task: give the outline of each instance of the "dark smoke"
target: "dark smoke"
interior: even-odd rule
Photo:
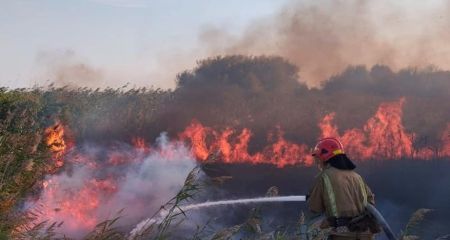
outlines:
[[[318,1],[291,1],[275,15],[267,18],[255,20],[241,35],[235,36],[221,29],[212,27],[204,30],[201,36],[203,45],[209,46],[210,55],[224,54],[279,55],[289,60],[300,67],[300,80],[311,86],[319,86],[332,76],[338,74],[346,69],[348,65],[366,65],[370,67],[379,64],[387,65],[396,70],[411,66],[424,67],[433,65],[448,69],[450,56],[447,42],[450,37],[448,29],[450,28],[449,7],[444,1],[424,4],[417,2],[401,2],[397,4],[391,1],[367,1],[363,0],[339,1],[320,0]]]
[[[265,146],[266,134],[277,127],[285,131],[285,138],[293,142],[313,145],[320,133],[317,123],[329,112],[336,112],[336,122],[341,131],[351,128],[361,128],[376,111],[380,103],[405,97],[403,122],[407,131],[416,133],[413,143],[419,146],[434,146],[439,143],[442,133],[450,119],[450,72],[432,68],[422,69],[411,68],[394,71],[389,66],[378,65],[369,69],[363,66],[348,67],[344,72],[333,77],[320,89],[310,89],[303,83],[298,82],[298,68],[283,58],[266,56],[252,57],[237,55],[207,59],[199,62],[197,68],[178,74],[177,89],[170,91],[151,89],[118,90],[108,89],[102,91],[57,89],[50,90],[42,93],[46,103],[46,111],[50,114],[58,113],[69,126],[77,143],[92,142],[106,146],[115,142],[129,142],[135,137],[143,137],[148,142],[153,142],[160,132],[167,131],[171,139],[176,139],[178,135],[194,119],[209,127],[216,129],[231,127],[236,129],[249,128],[254,134],[250,143],[250,151],[258,151]],[[411,160],[358,162],[358,156],[350,156],[358,166],[357,170],[361,172],[375,192],[378,205],[397,231],[401,229],[410,215],[418,208],[431,208],[436,210],[430,217],[429,224],[423,230],[427,236],[434,234],[446,234],[449,210],[447,202],[450,187],[446,172],[449,168],[447,159],[431,161]],[[216,176],[229,175],[234,177],[216,190],[210,189],[196,200],[207,200],[237,197],[253,197],[264,195],[269,186],[278,186],[282,195],[307,193],[317,172],[315,168],[291,167],[279,169],[272,166],[224,165],[225,173]],[[265,208],[264,216],[271,221],[265,225],[270,229],[274,226],[296,222],[304,205],[278,204]],[[215,226],[218,228],[240,223],[245,220],[250,209],[245,207],[235,207],[225,210],[220,208],[208,210],[197,215],[196,219],[204,220],[219,215]]]
[[[387,66],[377,65],[369,69],[363,66],[350,67],[340,74],[333,77],[320,89],[308,89],[305,84],[297,82],[298,68],[280,57],[248,57],[239,55],[207,59],[200,62],[196,69],[178,74],[177,87],[174,91],[166,91],[158,89],[135,89],[127,91],[119,89],[108,89],[101,91],[93,91],[86,89],[49,91],[44,93],[49,105],[49,112],[68,109],[69,113],[67,120],[73,128],[78,141],[88,140],[105,141],[117,139],[130,140],[138,135],[151,143],[162,131],[167,131],[171,137],[175,137],[194,119],[207,126],[219,129],[230,127],[238,129],[249,128],[254,133],[249,150],[256,150],[264,145],[267,134],[277,126],[284,130],[286,139],[298,143],[305,143],[312,145],[319,135],[318,123],[326,113],[336,112],[335,120],[341,131],[351,128],[361,128],[376,111],[381,102],[400,100],[404,96],[406,101],[403,110],[403,123],[407,131],[416,133],[414,142],[418,147],[433,146],[439,143],[442,133],[450,119],[450,72],[429,68],[423,69],[411,68],[394,71]]]
[[[396,100],[402,97],[406,98],[403,121],[408,131],[417,133],[417,139],[426,139],[427,143],[433,143],[439,139],[450,117],[450,94],[450,72],[427,69],[405,69],[394,73],[389,67],[378,65],[368,69],[363,66],[351,67],[328,81],[321,90],[309,89],[303,84],[296,81],[297,68],[279,57],[255,57],[231,56],[211,59],[202,62],[196,69],[180,74],[173,102],[166,107],[166,112],[163,116],[168,124],[167,128],[181,125],[179,131],[194,118],[206,125],[219,127],[230,126],[238,128],[249,127],[255,134],[255,139],[264,139],[268,129],[278,126],[285,130],[287,139],[300,143],[304,142],[312,144],[320,133],[317,124],[327,112],[336,112],[337,125],[342,127],[342,131],[349,128],[360,127],[373,115],[381,102]]]
[[[110,89],[96,90],[75,88],[104,86],[103,81],[118,82],[105,77],[108,73],[73,57],[71,51],[56,58],[41,56],[45,65],[49,66],[48,75],[60,87],[68,84],[69,88],[51,89],[37,93],[43,100],[42,117],[57,117],[68,126],[78,147],[88,143],[109,150],[114,143],[130,143],[134,137],[141,137],[152,143],[161,132],[168,132],[170,139],[174,139],[194,119],[209,127],[216,129],[232,128],[236,129],[249,128],[254,134],[250,143],[250,151],[260,151],[266,144],[267,133],[278,127],[284,131],[287,140],[312,146],[320,134],[317,124],[327,113],[336,112],[335,121],[341,131],[353,128],[361,128],[376,111],[380,103],[405,98],[406,102],[403,109],[403,123],[407,131],[414,134],[414,146],[437,148],[443,131],[450,121],[450,71],[450,54],[449,47],[450,31],[449,4],[438,4],[426,9],[419,4],[406,9],[386,1],[334,1],[320,0],[309,3],[301,1],[291,2],[274,16],[256,21],[241,35],[235,36],[216,28],[207,29],[199,36],[207,56],[225,55],[202,60],[195,69],[180,73],[177,77],[176,88],[172,90],[150,89]],[[375,193],[377,204],[397,232],[403,227],[411,213],[420,208],[431,208],[435,210],[425,222],[422,234],[428,238],[449,233],[450,197],[449,159],[426,161],[410,160],[358,162],[358,156],[350,156]],[[296,166],[281,169],[265,165],[222,165],[223,175],[233,177],[215,189],[208,189],[196,200],[262,196],[270,186],[278,186],[281,195],[306,194],[318,170]],[[302,204],[265,204],[262,209],[265,228],[272,230],[280,225],[295,224],[301,211],[306,209]],[[207,210],[194,216],[197,221],[216,217],[215,228],[226,227],[241,223],[247,218],[251,207],[231,207]],[[140,189],[134,181],[152,181],[153,177],[141,176],[135,172],[127,174],[124,169],[118,169],[126,176],[131,176],[129,181],[124,181],[124,189],[136,194]],[[170,66],[164,66],[164,73],[181,64],[178,57],[170,57]],[[122,204],[126,200],[120,196],[114,200]],[[142,197],[149,198],[152,193],[146,192]],[[177,190],[171,189],[163,198]],[[152,203],[154,210],[160,203]]]

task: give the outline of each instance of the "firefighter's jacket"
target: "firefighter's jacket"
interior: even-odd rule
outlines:
[[[352,170],[340,170],[328,165],[320,174],[317,178],[314,186],[310,192],[308,200],[308,205],[311,211],[317,213],[324,213],[328,217],[356,217],[363,213],[366,204],[369,203],[374,204],[374,195],[370,189],[359,174]]]

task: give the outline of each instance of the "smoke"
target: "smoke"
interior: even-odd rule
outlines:
[[[312,146],[322,132],[318,124],[327,116],[333,116],[330,121],[342,135],[371,133],[373,129],[391,129],[385,137],[391,139],[391,133],[406,140],[407,145],[388,144],[378,145],[377,141],[364,138],[358,143],[372,143],[368,156],[355,154],[354,158],[377,156],[384,147],[394,151],[393,146],[397,146],[400,152],[412,152],[409,147],[416,149],[440,149],[445,151],[443,141],[450,117],[450,72],[441,70],[450,68],[449,33],[448,5],[444,7],[438,3],[429,8],[419,4],[406,8],[392,3],[367,1],[319,1],[314,3],[292,2],[275,16],[256,21],[241,35],[233,35],[216,28],[205,29],[199,38],[208,56],[223,54],[245,54],[211,58],[200,61],[197,67],[178,74],[175,91],[88,92],[49,93],[49,106],[63,106],[73,112],[66,119],[80,144],[76,149],[81,165],[67,166],[61,174],[49,176],[38,203],[44,203],[44,215],[54,221],[65,221],[61,231],[79,236],[121,208],[125,208],[126,215],[123,222],[130,228],[156,210],[177,192],[186,174],[195,164],[190,151],[180,145],[161,141],[160,151],[140,152],[125,143],[135,136],[144,137],[144,141],[151,142],[161,132],[166,131],[174,140],[194,119],[217,132],[214,137],[234,139],[245,129],[252,133],[251,140],[245,142],[249,155],[263,151],[268,144],[270,132],[284,131],[283,139],[290,143]],[[427,233],[446,233],[448,206],[444,199],[448,199],[448,181],[436,177],[445,175],[448,162],[380,161],[373,165],[367,161],[359,168],[377,195],[377,204],[398,232],[412,212],[423,207],[437,209],[431,225],[424,228]],[[232,180],[221,185],[220,197],[243,197],[260,196],[271,186],[277,185],[283,195],[305,194],[311,185],[316,170],[297,166],[274,169],[272,165],[225,165]],[[58,86],[104,86],[114,81],[105,70],[90,66],[69,51],[60,57],[42,57]],[[242,223],[251,209],[243,208],[223,209],[219,208],[188,216],[192,219],[203,220],[221,216],[214,225],[218,228]],[[265,225],[272,230],[277,225],[295,222],[300,212],[307,209],[300,205],[284,204],[264,210],[263,217],[270,222]],[[385,116],[394,115],[395,124],[375,116],[384,102],[401,106],[400,112],[387,110]],[[218,198],[217,192],[208,190],[203,199]],[[162,154],[165,147],[172,146],[176,156]],[[171,74],[173,67],[179,64],[174,60],[162,75]],[[237,140],[226,146],[243,146],[242,141]],[[278,57],[266,57],[261,54],[282,56]],[[75,204],[71,199],[84,204]]]
[[[212,135],[204,139],[236,139],[225,144],[226,150],[245,149],[250,157],[259,152],[274,155],[263,149],[271,144],[284,154],[288,151],[278,143],[287,142],[291,146],[303,145],[302,152],[306,153],[323,131],[319,123],[329,115],[330,126],[348,139],[348,143],[371,144],[367,155],[352,155],[355,159],[375,157],[381,161],[385,155],[377,155],[384,149],[392,159],[398,157],[393,151],[412,153],[412,149],[444,150],[447,157],[448,134],[450,114],[450,72],[439,69],[450,69],[449,28],[449,6],[439,2],[426,6],[422,3],[393,3],[385,1],[321,1],[291,2],[274,16],[257,20],[242,34],[235,35],[218,28],[211,27],[200,33],[201,51],[205,56],[228,55],[201,60],[195,68],[179,73],[174,91],[155,90],[105,91],[50,91],[45,93],[46,112],[64,112],[67,124],[74,133],[78,146],[64,158],[68,161],[61,173],[48,176],[36,204],[41,209],[43,220],[64,221],[61,231],[79,237],[120,209],[126,209],[121,223],[130,228],[156,210],[179,190],[187,173],[196,164],[191,151],[181,144],[168,141],[165,135],[158,138],[155,149],[137,148],[128,144],[133,137],[143,137],[142,142],[152,142],[162,132],[167,131],[171,139],[177,139],[194,119],[211,129]],[[418,161],[394,159],[390,161],[363,162],[359,168],[376,194],[379,207],[398,232],[412,212],[423,207],[437,209],[432,224],[425,229],[429,233],[445,233],[448,220],[448,179],[441,179],[448,167],[448,161]],[[227,172],[217,175],[231,177],[220,186],[220,191],[208,189],[200,199],[261,196],[270,186],[277,185],[283,195],[306,194],[317,171],[312,168],[292,166],[277,168],[259,163],[259,165],[231,164],[222,166]],[[71,51],[59,53],[43,53],[37,59],[46,69],[43,75],[57,86],[84,87],[105,87],[124,81],[110,70],[91,65]],[[299,213],[306,208],[299,204],[276,204],[262,214],[268,228],[297,221]],[[189,217],[198,221],[220,216],[214,226],[221,227],[242,223],[250,208],[212,209]],[[200,55],[189,53],[162,56],[162,73],[153,75],[165,78],[179,71],[178,66],[187,65],[188,60]],[[373,130],[379,130],[381,137],[390,140],[397,135],[406,141],[383,144],[368,138],[356,141],[355,136],[372,135]],[[121,75],[137,84],[137,76],[149,76],[139,67],[123,70]],[[379,106],[401,105],[393,110],[379,111]],[[275,138],[278,130],[283,131],[283,137]],[[299,158],[289,158],[293,163]],[[383,116],[391,116],[388,122]]]
[[[129,223],[135,221],[150,213],[152,213],[177,193],[182,186],[187,175],[196,165],[195,159],[191,155],[190,150],[180,143],[170,143],[164,133],[157,141],[157,151],[146,156],[143,162],[130,166],[123,179],[118,186],[119,190],[111,200],[105,205],[105,209],[117,209],[118,206],[124,206]]]
[[[343,71],[350,65],[365,65],[370,67],[378,64],[387,65],[395,70],[407,67],[425,67],[431,65],[438,66],[443,69],[450,69],[450,49],[447,42],[450,37],[449,5],[444,1],[435,1],[426,3],[402,1],[397,2],[385,1],[337,1],[321,0],[319,1],[292,1],[274,16],[254,21],[241,35],[233,34],[215,27],[208,27],[199,35],[203,46],[208,46],[209,55],[237,54],[256,55],[279,55],[289,60],[300,68],[300,80],[306,83],[311,87],[318,87],[331,77]]]
[[[36,64],[31,81],[36,85],[33,87],[41,87],[48,88],[48,86],[59,87],[65,87],[69,89],[76,89],[80,88],[93,89],[117,88],[126,89],[155,86],[166,89],[174,87],[173,80],[181,65],[186,67],[186,63],[179,63],[179,65],[170,64],[174,56],[158,56],[159,61],[154,62],[146,58],[132,62],[122,62],[119,64],[94,64],[89,58],[89,56],[84,56],[71,49],[64,50],[42,51],[37,55],[35,60]],[[158,69],[166,69],[162,72]]]
[[[145,164],[154,151],[146,146],[149,140],[137,139],[134,147],[123,143],[130,141],[130,136],[148,136],[151,132],[166,129],[175,132],[173,139],[179,139],[183,130],[195,117],[211,129],[212,135],[203,139],[211,141],[215,138],[229,140],[228,150],[247,150],[252,156],[265,145],[265,141],[252,136],[257,146],[251,149],[252,141],[233,140],[238,135],[248,140],[248,131],[237,131],[241,126],[262,131],[264,139],[270,129],[282,129],[291,140],[304,144],[320,136],[320,124],[329,111],[335,112],[336,129],[332,117],[327,124],[345,137],[347,130],[338,122],[343,120],[351,132],[371,136],[379,136],[371,131],[381,133],[381,140],[388,140],[383,143],[365,139],[360,142],[364,147],[368,143],[376,160],[388,157],[391,161],[374,161],[374,166],[369,162],[361,168],[378,197],[381,210],[389,216],[399,230],[414,210],[421,207],[435,208],[444,213],[448,211],[445,203],[432,197],[439,195],[439,199],[447,199],[446,193],[434,193],[448,187],[448,181],[440,182],[432,172],[445,169],[447,162],[419,161],[422,165],[413,165],[414,161],[395,161],[405,155],[397,156],[395,146],[400,146],[403,152],[409,152],[415,134],[401,124],[416,123],[433,108],[433,117],[442,114],[443,118],[426,118],[434,123],[447,123],[449,119],[445,100],[449,96],[443,93],[448,85],[448,72],[406,70],[397,73],[384,66],[384,71],[361,68],[351,68],[331,81],[321,90],[309,89],[295,80],[296,68],[280,58],[232,56],[202,61],[198,68],[180,75],[178,88],[173,92],[162,94],[163,100],[159,99],[159,93],[135,91],[125,92],[95,92],[88,95],[75,91],[58,103],[76,111],[76,115],[68,115],[69,127],[75,131],[78,154],[69,155],[68,159],[83,164],[84,168],[66,166],[63,179],[55,178],[53,182],[62,182],[61,186],[77,184],[73,190],[63,187],[64,196],[88,203],[79,207],[73,204],[51,203],[44,214],[52,219],[59,214],[66,217],[59,219],[71,219],[75,216],[84,216],[83,222],[91,223],[85,229],[89,229],[97,222],[115,210],[123,208],[131,220],[123,222],[134,224],[147,217],[178,190],[189,168],[194,165],[190,150],[172,142],[168,144],[170,151],[166,151],[164,141],[160,140],[156,164]],[[225,164],[229,172],[216,173],[211,178],[229,176],[220,187],[220,191],[208,189],[197,201],[216,199],[261,196],[271,185],[279,186],[282,195],[306,194],[317,171],[299,165],[277,169],[257,161],[258,165]],[[232,210],[220,208],[213,209],[197,214],[189,215],[189,219],[200,222],[220,216],[214,224],[216,229],[242,223],[251,209],[237,207]],[[307,210],[299,204],[279,204],[264,211],[262,216],[270,222],[265,224],[270,231],[277,225],[286,225],[296,221],[301,210]],[[181,156],[188,156],[189,163],[180,173],[164,164],[178,163],[162,153],[176,151],[179,146],[183,150]],[[430,134],[430,129],[439,133],[437,137],[448,145],[448,138],[441,129],[435,130],[439,124],[433,124],[422,132]],[[433,221],[438,223],[428,231],[443,232],[442,227],[448,222],[439,214]],[[269,151],[261,151],[274,157],[275,161],[289,152],[277,141],[272,148],[281,150],[282,155],[273,154]],[[403,119],[402,108],[411,103],[414,117]],[[415,188],[405,192],[409,198],[397,194],[398,190],[411,183],[412,178]],[[369,115],[359,127],[355,112]],[[44,199],[58,199],[50,192],[46,187],[43,193]],[[317,133],[302,135],[295,131],[308,131],[317,126]],[[387,80],[391,89],[399,88],[399,92],[382,89]],[[153,183],[167,179],[168,183],[155,188]],[[79,227],[75,230],[63,229],[74,234],[85,233]],[[398,170],[409,177],[398,182]],[[355,160],[362,160],[364,156],[353,150]],[[229,158],[230,162],[239,162],[245,158]],[[396,137],[406,141],[407,146],[395,141]],[[428,104],[439,100],[442,104],[437,107]],[[413,176],[423,174],[420,184]],[[351,83],[358,80],[360,84],[351,89]],[[306,129],[302,129],[303,122],[311,122]],[[427,194],[416,196],[418,188]],[[299,161],[298,154],[288,160]],[[134,207],[129,215],[127,208],[130,204]],[[72,181],[70,176],[78,176],[79,181]],[[404,100],[396,98],[399,94],[405,94]],[[187,227],[195,228],[190,220]],[[148,193],[139,189],[149,187]],[[433,95],[429,91],[435,89],[437,94]],[[272,140],[277,140],[276,134],[272,134]],[[286,131],[287,126],[296,130]]]
[[[39,68],[39,72],[35,78],[35,82],[41,85],[46,83],[47,85],[51,84],[57,87],[66,87],[74,88],[83,87],[94,88],[105,83],[104,80],[104,71],[98,68],[94,67],[85,60],[76,55],[75,51],[69,50],[62,51],[41,51],[36,57],[36,62]]]
[[[265,146],[268,133],[278,127],[285,132],[285,137],[288,141],[313,145],[322,132],[318,125],[326,115],[335,112],[334,119],[341,133],[354,128],[362,129],[377,112],[382,103],[397,101],[404,98],[405,102],[401,108],[403,114],[398,123],[403,124],[406,132],[414,133],[415,143],[422,147],[439,143],[450,118],[449,112],[445,110],[450,107],[449,82],[449,72],[432,69],[403,69],[397,72],[386,66],[377,65],[370,69],[363,67],[350,67],[324,84],[323,89],[309,89],[303,84],[297,82],[297,68],[282,58],[274,57],[248,57],[239,55],[207,59],[199,63],[198,67],[179,75],[177,88],[171,101],[165,104],[165,108],[155,121],[162,122],[160,126],[174,136],[185,129],[194,118],[204,125],[216,129],[233,128],[238,134],[243,127],[251,130],[253,140],[249,144],[250,152],[255,152]]]
[[[108,148],[93,144],[88,144],[80,146],[64,158],[67,162],[64,171],[58,174],[48,176],[44,182],[44,187],[38,199],[28,202],[41,213],[40,220],[47,220],[51,222],[64,222],[58,231],[75,237],[81,237],[94,228],[96,224],[115,215],[122,208],[126,214],[120,219],[121,225],[126,226],[135,224],[140,220],[156,211],[167,201],[179,191],[187,174],[194,168],[196,164],[188,149],[183,144],[175,142],[169,142],[165,134],[161,134],[153,151],[147,152],[122,143]]]
[[[450,8],[448,2],[436,0],[431,2],[391,1],[342,0],[336,1],[321,0],[317,1],[291,1],[272,15],[253,20],[242,32],[230,31],[222,26],[205,26],[198,34],[198,42],[174,46],[151,53],[143,46],[139,47],[139,57],[131,62],[121,62],[116,65],[112,64],[94,65],[86,59],[74,56],[74,52],[69,50],[64,53],[45,52],[38,55],[39,67],[47,69],[36,80],[39,84],[53,82],[58,86],[102,88],[111,87],[121,87],[127,83],[132,87],[145,87],[154,86],[164,88],[174,88],[177,73],[194,66],[198,59],[222,55],[274,55],[283,57],[300,69],[297,79],[311,87],[320,87],[332,77],[341,73],[349,66],[362,65],[370,68],[376,65],[387,65],[394,71],[410,67],[422,68],[432,66],[445,70],[450,70],[450,48],[447,43],[450,38]],[[140,0],[126,5],[123,1],[97,1],[103,4],[130,7],[144,7]],[[42,60],[42,55],[56,55],[57,61]]]
[[[308,89],[305,84],[297,82],[298,72],[296,67],[280,57],[250,57],[237,55],[201,60],[196,68],[183,72],[178,76],[177,87],[174,91],[147,90],[69,91],[50,91],[46,93],[47,112],[65,111],[67,123],[73,132],[78,143],[85,141],[105,144],[119,140],[127,142],[136,137],[140,137],[149,142],[153,142],[160,132],[166,131],[171,138],[178,139],[183,135],[188,138],[197,134],[193,122],[197,122],[209,129],[206,135],[210,135],[208,140],[229,140],[230,147],[248,148],[249,159],[256,153],[270,154],[286,144],[277,145],[272,148],[265,147],[277,143],[286,143],[301,146],[301,151],[308,150],[322,134],[332,134],[323,131],[320,126],[327,118],[330,125],[351,143],[366,144],[369,140],[372,149],[365,154],[365,158],[377,149],[379,139],[395,138],[399,132],[404,133],[399,139],[405,139],[399,145],[383,144],[393,154],[396,150],[391,146],[398,146],[407,156],[414,149],[433,148],[429,151],[443,150],[443,138],[449,122],[450,91],[450,72],[433,69],[403,69],[396,72],[385,66],[377,65],[370,69],[363,67],[350,67],[326,83],[322,89]],[[235,157],[233,148],[225,151]],[[389,128],[389,135],[381,134],[384,130]],[[289,158],[288,162],[295,162],[299,159]],[[209,153],[202,153],[203,160]],[[278,156],[282,156],[286,151],[282,150]],[[191,134],[186,135],[189,129],[193,130]]]

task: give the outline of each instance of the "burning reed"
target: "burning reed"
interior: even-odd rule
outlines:
[[[415,159],[449,159],[450,104],[449,85],[450,73],[445,71],[408,69],[394,72],[385,66],[376,66],[369,70],[363,67],[351,67],[331,79],[320,89],[309,89],[298,81],[297,67],[278,57],[259,57],[230,56],[208,59],[200,62],[198,68],[179,74],[177,88],[173,90],[135,89],[130,90],[116,89],[94,90],[60,88],[17,90],[1,89],[1,178],[2,213],[41,204],[43,214],[37,219],[61,222],[64,233],[84,234],[114,211],[124,208],[125,215],[137,223],[153,210],[159,209],[161,203],[175,194],[188,170],[198,163],[209,164],[211,155],[216,156],[216,164],[250,164],[257,166],[269,164],[281,169],[293,166],[302,169],[313,164],[308,152],[314,140],[325,135],[337,135],[348,146],[347,151],[356,161],[382,160]],[[11,220],[11,224],[2,226],[2,231],[10,233],[15,226]],[[32,194],[27,194],[30,186],[34,186]],[[168,134],[158,138],[162,131]],[[28,199],[22,207],[24,196]]]

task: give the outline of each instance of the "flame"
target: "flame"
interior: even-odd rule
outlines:
[[[407,132],[402,123],[403,110],[402,109],[405,102],[405,97],[396,101],[381,103],[376,112],[366,123],[362,129],[353,128],[339,135],[339,128],[333,123],[336,113],[326,114],[318,124],[321,131],[320,138],[332,136],[339,138],[346,149],[346,153],[354,159],[360,160],[375,159],[398,159],[403,158],[430,159],[434,157],[441,157],[450,156],[450,122],[442,137],[442,147],[437,153],[429,148],[422,148],[418,149],[414,147],[414,134]],[[245,128],[238,132],[228,127],[221,131],[217,131],[203,125],[194,119],[189,126],[179,135],[180,139],[190,143],[193,155],[201,161],[206,161],[213,155],[218,154],[220,162],[229,163],[271,164],[281,167],[292,165],[302,165],[309,166],[313,163],[308,146],[290,142],[284,139],[284,132],[278,127],[275,134],[269,134],[268,140],[276,140],[258,152],[250,154],[248,148],[252,135],[251,130]]]
[[[84,179],[75,179],[82,182],[71,182],[63,179],[58,175],[49,175],[47,179],[42,182],[42,192],[37,202],[33,205],[37,206],[36,210],[40,213],[35,221],[37,223],[47,221],[51,223],[56,222],[63,222],[64,229],[68,232],[77,232],[81,230],[93,229],[100,219],[96,211],[103,200],[115,192],[117,188],[115,183],[112,177],[103,179],[85,177]],[[83,166],[87,169],[93,170],[98,168],[99,164],[88,156],[84,156],[80,154],[67,155],[68,151],[75,144],[67,138],[67,127],[58,121],[52,126],[47,128],[44,132],[46,145],[49,147],[54,162],[54,166],[49,167],[49,173],[53,173],[67,162]]]
[[[144,138],[140,137],[136,137],[132,138],[132,143],[135,148],[140,150],[146,153],[150,152],[151,148],[150,147],[146,142]]]
[[[339,136],[337,126],[336,127],[333,123],[334,118],[336,114],[334,112],[324,116],[324,117],[322,120],[318,125],[321,130],[321,134],[320,138],[324,138],[332,136]]]
[[[234,130],[227,128],[220,132],[204,126],[197,121],[194,120],[179,136],[180,139],[190,143],[192,148],[192,152],[195,157],[201,161],[206,161],[212,155],[216,154],[220,155],[221,161],[227,163],[273,164],[279,167],[283,167],[289,165],[304,165],[308,166],[312,164],[314,160],[308,155],[309,149],[306,145],[292,143],[284,139],[284,133],[277,127],[276,139],[273,143],[263,149],[262,151],[251,154],[248,150],[249,143],[252,136],[251,130],[244,128],[239,134]]]
[[[373,159],[397,159],[404,158],[429,159],[433,157],[437,157],[450,156],[448,151],[445,150],[436,154],[428,148],[416,149],[413,144],[414,134],[406,131],[402,123],[402,117],[403,113],[402,108],[405,102],[404,97],[398,101],[382,103],[379,107],[374,116],[368,120],[362,129],[352,129],[345,131],[341,136],[338,132],[337,126],[333,124],[335,113],[331,113],[325,116],[322,121],[318,124],[322,132],[321,137],[330,136],[338,137],[346,149],[345,151],[354,158],[362,160]],[[446,141],[443,136],[442,141]]]
[[[104,159],[98,159],[95,154],[91,155],[85,155],[77,153],[66,154],[72,143],[67,140],[66,128],[60,122],[45,130],[45,140],[59,168],[64,164],[63,158],[68,163],[81,165],[90,173],[77,178],[80,182],[75,182],[62,178],[58,175],[51,175],[42,184],[43,188],[38,202],[44,217],[40,220],[59,221],[64,221],[64,228],[69,232],[85,232],[92,229],[104,217],[98,212],[101,206],[106,204],[118,190],[118,184],[120,177],[120,170],[132,164],[140,163],[150,153],[157,151],[162,159],[176,159],[174,147],[178,144],[176,140],[164,149],[154,149],[141,137],[132,138],[130,148],[124,151],[111,147]],[[441,145],[437,148],[414,148],[414,141],[415,134],[407,131],[402,123],[403,107],[406,99],[402,98],[397,101],[387,102],[380,104],[377,110],[361,129],[355,128],[340,132],[338,126],[334,123],[335,113],[326,114],[318,124],[321,131],[320,138],[331,136],[338,137],[342,142],[347,153],[355,160],[412,158],[419,159],[429,159],[435,157],[450,157],[450,122],[441,136]],[[190,145],[191,153],[200,162],[209,161],[213,159],[225,163],[271,164],[280,168],[292,165],[309,166],[313,165],[313,159],[310,155],[310,147],[305,144],[291,142],[285,139],[285,134],[280,127],[275,127],[267,137],[267,145],[262,147],[257,151],[250,151],[249,147],[253,136],[252,130],[245,128],[238,130],[228,127],[218,130],[205,126],[194,119],[188,127],[178,135],[178,139]],[[110,174],[101,178],[97,176],[99,172]]]
[[[40,213],[34,223],[38,224],[44,221],[51,223],[63,223],[58,231],[78,237],[90,231],[100,222],[106,219],[120,208],[128,207],[135,217],[147,206],[152,205],[151,201],[157,201],[162,200],[155,194],[162,194],[156,191],[154,196],[148,199],[149,189],[160,189],[155,185],[172,186],[176,183],[169,181],[165,183],[144,181],[153,177],[144,176],[150,172],[139,172],[144,165],[148,169],[151,160],[168,162],[173,161],[176,167],[166,165],[173,171],[186,167],[190,170],[192,165],[185,162],[192,159],[187,149],[183,144],[176,142],[167,142],[167,140],[159,140],[163,142],[148,153],[143,152],[141,146],[123,144],[110,146],[106,152],[103,146],[99,148],[94,147],[76,153],[72,152],[63,156],[69,171],[47,176],[46,180],[42,182],[42,190],[38,199],[33,199],[27,205],[29,210]],[[155,167],[165,167],[165,163],[155,163]],[[125,200],[130,202],[130,206],[124,204]],[[144,193],[135,193],[141,188]],[[150,149],[147,145],[144,149]]]
[[[327,114],[319,125],[322,131],[322,137],[327,136],[332,136],[339,137],[341,141],[346,148],[346,152],[358,159],[389,158],[389,159],[400,158],[406,156],[412,156],[413,151],[412,144],[412,135],[406,132],[402,124],[402,107],[404,103],[404,98],[396,102],[382,103],[373,117],[369,119],[362,129],[352,129],[348,130],[339,136],[338,129],[332,122],[336,113]]]
[[[31,202],[31,209],[35,210],[40,213],[34,223],[46,221],[50,223],[57,222],[63,222],[61,227],[63,232],[76,235],[90,231],[100,222],[107,218],[110,213],[100,212],[103,206],[108,203],[118,191],[119,181],[125,171],[121,171],[123,168],[142,161],[148,155],[151,150],[150,146],[146,144],[143,138],[133,138],[132,145],[125,145],[118,148],[115,146],[111,146],[110,150],[103,154],[104,158],[98,158],[97,152],[71,152],[67,155],[67,151],[70,147],[64,133],[66,129],[60,122],[45,130],[46,142],[52,153],[54,159],[61,163],[70,164],[72,170],[70,174],[52,174],[56,171],[50,171],[52,175],[48,175],[46,180],[42,181],[42,190],[38,200]],[[171,153],[164,153],[165,157]],[[15,230],[20,232],[20,228]]]
[[[46,145],[47,145],[52,153],[53,158],[55,163],[55,167],[58,168],[62,167],[64,164],[63,158],[62,158],[67,151],[71,145],[66,141],[65,136],[66,131],[64,126],[58,120],[54,125],[47,128],[44,132]]]
[[[207,134],[212,133],[216,134],[216,132],[209,128],[205,127],[198,122],[193,120],[190,126],[188,126],[180,135],[179,133],[179,138],[183,140],[186,139],[190,139],[192,149],[194,156],[201,160],[206,160],[210,154],[210,151],[207,146],[206,142],[206,138]],[[227,137],[224,133],[221,140],[225,142]],[[226,145],[226,152],[229,153],[230,151],[230,146]]]
[[[50,220],[50,222],[64,222],[64,228],[69,231],[75,232],[81,229],[92,229],[99,222],[98,216],[96,211],[104,198],[112,195],[117,189],[116,184],[112,179],[105,179],[101,180],[95,179],[84,179],[82,183],[77,186],[68,187],[69,183],[61,181],[58,181],[58,178],[53,178],[48,180],[43,183],[44,188],[40,197],[40,207],[37,222],[41,222],[45,220]]]

